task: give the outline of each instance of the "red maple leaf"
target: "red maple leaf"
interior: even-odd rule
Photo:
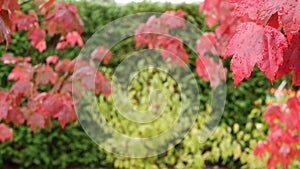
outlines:
[[[10,90],[11,94],[18,95],[22,95],[29,96],[33,91],[33,83],[29,81],[26,81],[20,80],[13,84],[13,85]]]
[[[64,59],[64,60],[59,61],[57,65],[55,67],[55,71],[58,72],[72,72],[74,69],[74,62],[72,62],[72,61],[68,59]]]
[[[112,55],[110,51],[102,46],[100,46],[96,48],[91,54],[91,59],[94,59],[92,60],[96,59],[100,61],[103,61],[106,65],[112,57]]]
[[[53,117],[56,118],[57,118],[60,123],[61,127],[64,128],[67,123],[71,121],[74,121],[75,119],[75,115],[74,108],[69,104],[65,104],[67,105],[64,105],[61,109],[56,115],[56,116]]]
[[[72,31],[74,32],[69,32],[66,36],[66,41],[74,47],[77,42],[78,46],[83,47],[84,44],[82,39],[80,35],[77,31]]]
[[[67,93],[62,93],[58,94],[52,95],[51,96],[47,98],[41,106],[39,110],[39,112],[41,112],[45,118],[48,118],[50,116],[54,118],[57,118],[60,123],[61,127],[64,128],[67,122],[76,120],[75,119],[75,111],[73,107],[73,98]]]
[[[164,50],[162,52],[162,57],[163,59],[170,58],[172,64],[177,64],[181,66],[183,66],[185,62],[189,61],[189,57],[184,47],[183,43],[180,39],[170,35],[162,35],[158,37],[158,41],[156,45],[157,47],[162,46],[162,47]]]
[[[208,32],[206,34],[205,32],[199,40],[197,40],[197,51],[198,55],[203,56],[207,54],[217,54],[217,52],[215,48],[216,44],[216,38],[214,33]]]
[[[112,87],[110,82],[101,72],[97,71],[96,75],[95,84],[95,90],[96,94],[99,94],[101,92],[107,97],[111,94],[112,90]]]
[[[58,74],[54,71],[52,67],[48,65],[39,65],[41,66],[37,69],[37,73],[36,76],[35,81],[37,85],[41,84],[45,85],[51,82],[52,84],[56,83],[56,82],[58,78]]]
[[[300,29],[300,1],[296,0],[285,0],[278,12],[280,22],[283,27],[285,32],[287,33],[296,34]]]
[[[60,41],[56,46],[56,50],[66,49],[65,48],[67,47],[68,43],[68,42],[63,39],[60,39]]]
[[[33,132],[36,133],[37,128],[39,127],[44,128],[45,126],[45,121],[44,117],[40,114],[36,113],[33,113],[28,117],[27,122],[27,126],[30,126]]]
[[[259,157],[262,158],[268,148],[268,146],[266,142],[259,141],[255,147],[254,150],[254,154]]]
[[[13,31],[13,27],[12,29],[13,23],[13,18],[16,10],[20,10],[20,5],[18,4],[18,0],[1,0],[0,3],[0,43],[2,43],[5,39],[6,41],[6,49],[7,49],[11,39],[11,35]]]
[[[24,123],[25,121],[25,117],[23,112],[17,107],[14,107],[10,110],[9,111],[6,121],[9,122],[13,122],[15,126],[16,125],[17,126]]]
[[[196,71],[199,77],[200,77],[205,81],[210,81],[211,85],[211,86],[213,89],[217,87],[219,84],[221,80],[226,80],[226,75],[227,71],[226,68],[223,68],[222,64],[216,63],[211,57],[207,56],[200,56],[196,61]]]
[[[242,17],[248,17],[253,20],[260,21],[270,17],[274,14],[278,12],[278,19],[281,26],[283,26],[284,30],[286,34],[297,34],[300,29],[300,2],[296,0],[254,0],[250,1],[246,0],[230,0],[230,2],[232,2],[236,4],[235,11],[237,16]]]
[[[16,65],[9,75],[8,78],[8,80],[15,80],[13,81],[22,80],[26,80],[28,81],[32,79],[33,78],[34,70],[30,64],[26,63],[21,63],[17,65]]]
[[[210,78],[210,74],[208,68],[210,68],[213,66],[205,66],[208,64],[213,64],[214,62],[210,57],[206,56],[202,56],[202,57],[197,58],[196,63],[196,71],[199,77],[200,77],[205,81],[209,81]],[[213,70],[215,69],[211,69],[209,70]]]
[[[287,116],[285,120],[286,121],[284,121],[288,128],[289,129],[293,131],[298,131],[299,135],[300,133],[300,102],[300,98],[298,97],[293,97],[288,100],[287,104],[290,111],[290,112]]]
[[[12,129],[8,127],[4,124],[0,124],[0,140],[3,142],[7,140],[8,139],[13,140],[13,138]]]
[[[284,121],[286,117],[286,114],[282,111],[280,106],[275,104],[272,104],[268,106],[264,111],[265,112],[264,115],[264,119],[270,126],[274,128],[278,127],[278,123],[276,123],[276,120]]]
[[[77,97],[80,98],[82,98],[82,92],[81,94],[82,85],[79,81],[75,81],[69,80],[68,82],[64,83],[63,88],[62,86],[61,92],[65,92],[66,93],[72,94]],[[97,94],[97,86],[95,86],[96,90],[95,88]]]
[[[46,21],[44,25],[44,28],[48,31],[51,36],[57,33],[64,35],[68,34],[69,32],[76,31],[80,33],[82,33],[84,28],[84,24],[82,20],[78,14],[77,15],[77,10],[76,5],[72,4],[68,4],[64,2],[60,2],[55,5],[54,9],[53,9],[46,14]]]
[[[235,3],[236,3],[235,8],[235,12],[237,16],[241,17],[245,17],[245,16],[253,20],[257,19],[258,15],[258,10],[260,9],[261,5],[261,0],[250,0],[252,1],[246,0],[230,0],[230,2]]]
[[[300,34],[298,33],[297,35],[293,36],[293,37],[289,43],[289,46],[287,50],[285,51],[283,59],[284,59],[282,66],[280,67],[278,72],[277,74],[277,78],[279,78],[283,76],[288,74],[293,71],[293,85],[300,86]]]
[[[260,9],[257,8],[257,6],[255,6],[258,13],[258,19],[263,20],[266,18],[270,17],[271,16],[277,12],[278,12],[284,2],[284,0],[262,0],[264,1],[260,1]],[[248,6],[251,8],[252,8],[252,6]]]
[[[224,23],[232,23],[234,19],[237,19],[232,11],[234,10],[235,6],[227,1],[221,0],[207,0],[205,1],[199,5],[199,10],[200,12],[204,12],[206,15],[206,23],[207,23],[210,28],[219,22]]]
[[[4,1],[0,2],[1,8],[2,9],[9,11],[9,13],[14,13],[15,10],[20,10],[20,6],[18,2],[18,0],[2,0]]]
[[[178,11],[170,10],[172,11],[167,11],[160,16],[160,20],[161,20],[163,24],[165,24],[172,29],[178,27],[183,27],[185,26],[185,22],[183,18],[184,17],[186,13],[182,10],[176,10]]]
[[[57,55],[51,55],[53,56],[48,56],[46,60],[46,63],[49,64],[56,64],[59,58]]]
[[[12,32],[12,20],[11,20],[9,12],[6,10],[1,10],[0,13],[0,43],[2,43],[5,39],[6,41],[6,47],[7,49],[10,42],[11,38],[10,36]]]
[[[66,48],[68,44],[69,44],[74,47],[77,42],[78,46],[83,47],[84,45],[83,41],[79,33],[75,31],[72,32],[70,32],[65,36],[61,36],[60,39],[59,43],[57,44],[56,49],[59,50]]]
[[[237,21],[230,24],[224,23],[219,26],[215,29],[215,34],[216,40],[215,45],[217,52],[218,55],[224,56],[225,54],[226,48],[228,45],[230,41],[235,33],[237,28],[238,23]]]
[[[38,18],[34,10],[31,10],[27,13],[29,14],[17,14],[15,17],[14,22],[16,25],[19,31],[20,30],[29,30],[33,28],[37,23],[38,25]]]
[[[30,30],[29,34],[28,35],[28,39],[32,40],[31,41],[31,45],[37,49],[38,49],[40,53],[47,49],[45,38],[46,38],[46,36],[45,31],[38,27],[37,28]]]
[[[2,119],[6,119],[8,112],[9,105],[7,101],[7,99],[9,95],[8,93],[4,91],[0,91],[0,108],[1,106],[0,113],[0,122]]]
[[[204,12],[206,15],[206,16],[205,20],[208,26],[211,27],[218,23],[219,19],[219,15],[218,12],[220,3],[222,3],[222,1],[218,0],[207,0],[205,1],[199,5],[199,10],[200,12]]]
[[[60,110],[63,106],[63,101],[61,97],[58,96],[60,95],[52,95],[45,99],[45,101],[41,105],[39,109],[39,112],[46,118],[48,118],[50,116],[56,116],[56,115]]]
[[[245,78],[248,80],[256,63],[263,73],[264,72],[272,83],[279,68],[283,62],[283,52],[287,47],[287,43],[286,39],[282,33],[278,30],[272,27],[259,25],[253,22],[248,22],[240,25],[237,29],[236,33],[231,40],[226,50],[225,57],[223,58],[227,58],[231,55],[233,55],[231,62],[231,69],[233,72],[233,76],[235,87]]]
[[[135,34],[136,46],[147,45],[149,49],[156,48],[163,48],[162,55],[163,59],[169,58],[171,59],[171,63],[176,64],[183,66],[184,64],[189,58],[182,41],[180,38],[173,36],[168,33],[168,30],[178,27],[184,27],[185,23],[183,19],[185,12],[181,10],[176,11],[167,11],[158,18],[154,15],[149,18],[146,23],[142,24],[135,30]]]

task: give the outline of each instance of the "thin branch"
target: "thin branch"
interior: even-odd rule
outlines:
[[[22,1],[24,2],[20,3],[20,6],[22,6],[32,1],[30,0],[26,0],[28,1]]]

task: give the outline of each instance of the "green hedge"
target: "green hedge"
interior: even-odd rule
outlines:
[[[38,129],[35,135],[30,128],[24,125],[18,127],[14,127],[14,140],[11,142],[8,141],[0,144],[0,168],[9,168],[13,167],[18,168],[26,168],[36,166],[39,168],[68,167],[88,166],[92,167],[97,166],[110,166],[113,164],[106,162],[106,155],[104,151],[100,151],[95,143],[91,141],[89,137],[85,133],[78,124],[70,124],[65,127],[65,129],[61,129],[61,128],[57,121],[53,121],[53,129]]]
[[[113,165],[114,161],[116,166],[120,166],[120,159],[116,160],[111,154],[108,154],[98,148],[85,134],[79,125],[69,124],[63,131],[55,121],[53,130],[39,129],[37,134],[35,135],[25,126],[14,127],[14,132],[15,140],[12,142],[0,143],[0,167],[4,165],[15,165],[19,167],[23,167],[38,166],[39,168],[66,167],[88,165],[86,166]],[[198,12],[198,5],[194,4],[183,4],[175,5],[167,3],[166,4],[150,3],[132,3],[125,6],[118,6],[115,4],[101,5],[82,2],[78,3],[78,10],[85,23],[85,31],[82,38],[86,40],[99,28],[112,21],[126,15],[142,12],[163,12],[167,10],[182,9],[187,13],[186,19],[204,31],[210,30],[204,22],[204,16]],[[255,108],[254,101],[260,99],[263,104],[267,90],[271,85],[264,75],[255,68],[250,80],[241,84],[235,89],[229,72],[227,84],[227,101],[220,127],[224,129],[231,128],[235,125],[239,125],[239,130],[242,131],[246,130],[251,110]],[[8,51],[20,56],[32,56],[34,63],[44,62],[46,57],[50,55],[56,54],[64,58],[75,58],[81,50],[78,47],[74,48],[69,47],[65,50],[60,51],[56,51],[54,46],[50,46],[57,37],[50,39],[47,51],[41,54],[30,46],[26,32],[20,32],[13,35],[12,41]],[[112,49],[113,56],[121,56],[136,49],[133,38],[129,38]],[[244,164],[239,158],[235,159],[233,155],[229,155],[226,158],[222,156],[213,160],[205,159],[209,162],[216,163],[238,167]],[[1,88],[8,89],[12,82],[5,81],[13,65],[5,65],[0,62],[0,84]],[[196,148],[199,149],[198,155],[212,150],[222,142],[221,136],[215,135],[212,141]],[[199,88],[203,91],[201,99],[201,105],[206,105],[210,91],[209,84],[204,82],[198,77]],[[189,142],[189,140],[177,146],[173,150],[165,154],[180,154]],[[170,155],[163,155],[156,158],[148,159],[149,163],[153,162],[160,158],[157,163],[163,163],[166,161],[161,159],[162,157],[169,158],[168,161],[174,160]],[[253,125],[256,123],[261,123],[261,113],[252,117]],[[235,132],[229,132],[233,139],[239,139],[239,135]],[[195,68],[194,62],[196,58],[192,56],[190,64],[191,69]],[[106,66],[111,69],[119,63],[111,63]],[[246,140],[245,146],[241,146],[241,150],[245,150],[247,144],[249,144],[249,140]],[[32,7],[25,3],[24,10],[26,11]],[[229,60],[225,60],[224,63],[229,69]],[[0,47],[0,51],[4,51],[3,43]],[[190,155],[185,158],[193,158]],[[205,106],[201,109],[205,111]]]

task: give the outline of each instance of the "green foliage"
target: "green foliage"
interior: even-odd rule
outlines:
[[[11,142],[0,143],[0,166],[7,168],[14,166],[17,168],[25,168],[35,166],[39,168],[69,167],[76,166],[88,166],[92,167],[101,165],[106,166],[110,165],[104,160],[106,157],[104,152],[99,150],[96,144],[90,140],[90,139],[83,131],[79,124],[72,124],[68,125],[62,130],[58,122],[54,120],[52,129],[38,129],[35,135],[29,127],[22,125],[18,127],[14,127],[14,140]]]
[[[145,124],[140,124],[134,123],[119,115],[119,113],[115,107],[112,99],[110,98],[106,99],[103,95],[99,99],[99,104],[100,112],[103,112],[103,115],[111,126],[120,132],[133,137],[148,137],[155,136],[168,129],[173,125],[178,115],[176,110],[180,104],[180,94],[172,91],[178,87],[175,81],[163,72],[149,68],[149,70],[140,72],[132,81],[130,85],[128,94],[134,108],[141,111],[148,110],[149,103],[147,103],[149,94],[151,88],[149,86],[155,87],[161,93],[165,94],[167,102],[163,112],[153,122]],[[119,168],[138,169],[143,168],[148,169],[171,168],[169,167],[198,169],[204,167],[204,160],[202,155],[203,147],[205,145],[199,143],[199,134],[201,129],[203,128],[204,118],[203,114],[208,114],[210,110],[203,110],[198,117],[197,121],[190,133],[186,135],[181,143],[168,151],[158,156],[140,159],[121,158],[109,153],[107,154],[107,158],[114,160],[114,167]],[[164,101],[157,101],[160,103],[164,103]],[[182,124],[187,123],[183,121]]]
[[[255,156],[253,152],[254,148],[258,141],[266,138],[267,126],[263,123],[259,121],[256,121],[257,117],[261,116],[262,112],[261,112],[260,108],[255,108],[248,114],[246,123],[244,126],[240,126],[237,122],[230,126],[223,124],[217,127],[214,134],[205,145],[206,151],[203,155],[207,162],[214,163],[219,163],[230,166],[230,168],[245,168],[249,169],[266,168],[266,158],[262,160]]]
[[[240,126],[237,122],[230,126],[224,123],[217,127],[212,135],[206,142],[202,143],[200,141],[201,134],[206,117],[211,110],[210,106],[206,105],[204,110],[201,110],[195,124],[189,133],[182,141],[182,142],[167,152],[158,156],[141,159],[122,158],[110,153],[107,154],[107,158],[114,162],[114,167],[119,168],[131,169],[132,168],[174,168],[196,168],[194,169],[204,168],[205,164],[214,164],[225,165],[231,168],[242,168],[249,169],[266,168],[266,157],[262,160],[255,156],[253,152],[255,146],[259,140],[264,140],[266,137],[267,126],[263,122],[255,120],[262,115],[261,107],[254,108],[248,115],[245,126]],[[148,128],[144,127],[136,127],[131,123],[119,116],[116,109],[111,110],[112,101],[110,99],[106,105],[104,97],[100,97],[99,105],[101,112],[111,112],[107,114],[104,113],[110,124],[112,126],[117,129],[122,129],[119,132],[139,137],[144,136],[140,133],[147,133]],[[160,127],[159,124],[152,123],[152,128]],[[141,87],[145,87],[148,84],[145,82]],[[171,113],[170,119],[175,115]],[[132,86],[136,86],[134,81]],[[142,99],[147,98],[145,97],[139,97]],[[175,104],[176,104],[176,101],[171,101]],[[167,118],[165,122],[168,124]],[[145,96],[146,91],[144,91],[144,96]]]

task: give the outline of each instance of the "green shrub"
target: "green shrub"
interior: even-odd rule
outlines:
[[[110,166],[110,164],[105,161],[106,157],[105,153],[97,148],[98,146],[93,142],[90,139],[83,131],[79,124],[71,124],[62,129],[57,121],[53,121],[53,129],[38,129],[35,135],[30,128],[24,125],[18,127],[14,127],[14,140],[11,142],[0,143],[0,166],[6,168],[10,168],[14,166],[17,168],[25,168],[34,166],[38,166],[38,168],[73,167],[78,166]]]
[[[148,100],[151,90],[150,86],[154,87],[166,96],[166,98],[162,97],[163,100],[168,100],[161,115],[157,115],[158,117],[150,123],[142,124],[133,122],[128,120],[121,115],[119,113],[115,107],[112,98],[105,99],[102,95],[99,99],[99,105],[100,111],[110,125],[119,132],[129,136],[141,138],[142,137],[149,137],[158,135],[167,130],[174,125],[174,121],[178,120],[178,114],[182,108],[180,105],[180,93],[173,92],[177,87],[176,82],[165,73],[157,70],[146,70],[141,72],[131,81],[131,85],[128,92],[129,98],[133,106],[137,110],[143,111],[148,110],[149,103]],[[199,144],[199,131],[204,123],[203,116],[198,115],[199,118],[194,126],[193,131],[184,137],[182,142],[174,148],[169,151],[158,156],[148,158],[140,159],[121,158],[110,153],[106,154],[108,158],[114,159],[114,167],[119,168],[138,169],[142,168],[153,169],[174,167],[181,168],[193,168],[198,169],[204,167],[204,160],[202,157],[203,144]],[[177,126],[178,129],[186,124],[190,124],[187,120],[182,119],[181,125]],[[156,100],[150,105],[157,103],[161,106],[164,101]],[[155,147],[160,147],[160,142],[158,142],[150,146]],[[119,148],[123,149],[123,147],[114,147],[114,141],[111,146],[116,149]],[[147,147],[137,150],[142,151],[147,149]],[[164,141],[168,143],[168,137],[166,137]],[[207,114],[206,109],[201,114]],[[152,113],[147,114],[151,117]]]
[[[216,128],[214,135],[206,142],[205,147],[206,150],[203,156],[207,162],[213,163],[220,163],[234,169],[235,168],[255,169],[260,168],[266,168],[266,158],[262,160],[255,156],[253,152],[254,148],[258,141],[266,138],[266,134],[267,128],[266,124],[256,120],[262,113],[260,108],[254,108],[251,112],[247,117],[247,121],[245,126],[241,126],[237,123],[235,123],[231,126],[224,124],[222,124]]]

